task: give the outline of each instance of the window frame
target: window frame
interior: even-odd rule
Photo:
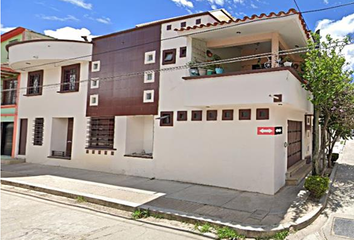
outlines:
[[[187,26],[187,22],[185,21],[180,23],[181,28],[183,28]]]
[[[179,57],[181,58],[185,58],[187,55],[187,47],[185,46],[181,47],[180,47],[179,51],[180,51]]]
[[[99,88],[99,78],[98,77],[96,78],[91,78],[90,83],[90,89],[95,89]],[[92,84],[95,82],[98,84],[96,86]]]
[[[143,103],[153,103],[154,101],[154,90],[144,90],[143,95]],[[151,99],[147,99],[147,94],[151,94]]]
[[[1,100],[1,105],[16,105],[17,101],[17,87],[18,82],[17,78],[15,79],[9,79],[3,80],[2,84],[2,88],[4,92],[3,92]],[[15,84],[15,88],[8,88],[8,84],[9,82],[13,82]],[[8,95],[8,94],[12,95],[10,97],[11,100],[9,102],[5,99],[9,98]],[[8,91],[10,89],[14,89],[15,90]],[[5,89],[6,91],[4,91]]]
[[[172,24],[170,24],[166,26],[166,31],[168,31],[172,30]]]
[[[234,110],[232,109],[224,109],[226,110],[222,110],[222,120],[225,121],[232,121],[234,118]],[[225,113],[230,113],[230,117],[225,116]]]
[[[149,52],[145,52],[144,57],[144,64],[152,64],[156,62],[156,51],[147,51]],[[148,60],[148,56],[151,55],[152,55],[152,60]]]
[[[43,70],[40,70],[36,71],[28,72],[27,83],[27,91],[25,96],[38,96],[42,95],[42,90],[44,79],[43,80],[44,75],[44,71]],[[38,87],[38,93],[31,93],[30,90],[31,89],[33,88],[30,83],[30,77],[35,74],[39,74],[40,77]]]
[[[44,131],[44,118],[36,118],[34,119],[33,136],[33,145],[36,146],[41,146],[43,145]]]
[[[160,114],[160,125],[162,127],[167,127],[165,126],[169,127],[173,126],[173,113],[175,112],[171,111],[161,111]],[[165,116],[169,116],[170,120],[170,122],[168,123],[164,123],[163,120],[165,119],[161,119],[161,118]]]
[[[112,117],[91,117],[89,120],[88,126],[87,147],[86,149],[90,149],[111,150],[115,150],[114,148],[115,132],[115,118],[114,116]],[[99,140],[105,140],[106,144],[101,145],[100,144]]]
[[[61,73],[61,82],[60,89],[59,93],[76,92],[80,91],[79,90],[80,82],[80,76],[81,64],[71,64],[73,65],[62,66]],[[65,80],[65,71],[70,70],[72,69],[74,69],[76,70],[75,85],[75,89],[71,90],[71,89],[68,90],[64,89],[64,87],[66,83],[64,82]]]
[[[188,117],[188,111],[177,111],[177,121],[187,121]],[[183,114],[181,117],[180,114]]]
[[[256,109],[256,120],[269,120],[269,114],[270,116],[269,109],[270,108],[260,108]],[[266,115],[265,117],[262,117],[261,114],[262,111],[265,111]]]
[[[91,72],[99,72],[100,70],[100,60],[96,60],[98,61],[92,61],[91,64]],[[97,69],[94,69],[94,65],[97,64],[98,64],[98,65]]]
[[[196,19],[195,24],[197,25],[201,24],[201,18],[197,18],[199,19]]]
[[[145,71],[144,74],[144,83],[151,83],[155,82],[155,71],[149,70],[151,71]],[[150,74],[152,75],[152,79],[150,80],[148,79],[148,75]]]
[[[194,121],[202,121],[203,117],[203,111],[201,110],[193,110],[192,113],[191,120]],[[198,114],[198,117],[194,117],[196,116],[193,114]]]
[[[162,65],[175,64],[176,62],[176,49],[165,49],[167,50],[163,50],[162,59]],[[173,56],[171,60],[167,61],[165,61],[165,58],[167,54],[172,54]]]
[[[251,113],[252,113],[251,109],[239,109],[239,120],[251,120]],[[247,117],[243,117],[242,114],[244,112],[248,112],[249,114],[249,116]]]
[[[218,111],[216,110],[207,110],[206,117],[207,121],[217,121],[217,119]]]
[[[91,96],[90,94],[89,104],[90,108],[92,106],[98,106],[99,96],[98,94],[92,94]],[[96,100],[95,104],[94,102],[93,104],[92,99],[94,99],[95,98]]]

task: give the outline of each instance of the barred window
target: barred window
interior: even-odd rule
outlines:
[[[27,91],[27,95],[40,95],[42,94],[43,76],[43,70],[39,70],[41,71],[29,72],[28,75],[28,82]]]
[[[88,129],[88,148],[109,149],[113,149],[114,145],[114,126],[115,124],[114,117],[93,117],[89,119]]]
[[[75,65],[66,66],[62,67],[62,71],[61,90],[59,91],[64,92],[68,92],[79,91],[79,84],[80,68],[80,64],[73,64]]]
[[[9,105],[16,104],[16,96],[17,80],[4,80],[3,83],[3,90],[2,101],[2,105]]]
[[[44,122],[44,118],[36,118],[34,124],[33,144],[34,145],[42,146],[41,145],[43,144],[43,140]]]

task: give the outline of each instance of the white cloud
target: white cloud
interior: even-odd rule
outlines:
[[[329,4],[329,0],[324,0],[324,2],[323,0],[324,4]]]
[[[10,31],[16,28],[17,27],[4,27],[2,23],[0,26],[0,34],[2,34]]]
[[[107,24],[111,24],[111,22],[110,18],[106,17],[100,17],[102,18],[98,18],[95,20],[101,23]]]
[[[68,21],[78,21],[80,20],[75,17],[71,15],[67,15],[67,17],[63,17],[51,16],[41,15],[39,15],[37,16],[44,20],[57,21],[63,21],[61,22]]]
[[[172,0],[176,5],[186,7],[193,8],[194,6],[192,2],[188,0]]]
[[[60,0],[66,2],[67,2],[82,8],[90,10],[92,9],[92,4],[90,3],[86,3],[85,0]]]
[[[208,0],[211,5],[216,5],[223,6],[225,3],[225,1],[223,0]]]
[[[258,7],[253,3],[250,4],[250,5],[253,9],[257,9]]]
[[[320,29],[320,33],[323,38],[328,34],[330,34],[332,38],[341,39],[349,35],[353,35],[354,33],[354,13],[349,15],[348,15],[337,21],[326,19],[321,20],[317,23],[316,32],[319,28]],[[350,67],[354,70],[354,45],[352,44],[353,45],[349,45],[344,48],[343,53]]]
[[[87,36],[89,40],[97,36],[91,35],[91,31],[85,28],[77,29],[70,27],[63,27],[65,28],[61,28],[54,30],[44,30],[44,34],[55,38],[62,39],[74,40],[83,41],[82,37],[80,36]]]
[[[244,4],[245,0],[232,0],[235,2],[233,3],[240,4]]]

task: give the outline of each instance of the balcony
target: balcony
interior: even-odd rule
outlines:
[[[57,66],[59,61],[63,60],[72,59],[72,61],[66,61],[65,64],[68,64],[70,62],[91,61],[92,47],[92,43],[86,42],[75,41],[67,40],[54,40],[43,39],[39,40],[24,41],[6,45],[9,52],[9,66],[13,69],[23,70],[27,68],[31,68],[31,71],[38,69],[43,69],[43,67],[48,67]]]
[[[271,96],[282,94],[282,105],[288,105],[305,111],[309,109],[308,96],[308,92],[301,87],[302,80],[294,69],[290,67],[279,67],[276,68],[249,70],[230,72],[222,74],[207,75],[203,76],[183,77],[184,81],[184,102],[186,106],[195,107],[218,106],[223,106],[241,104],[273,104],[275,99]]]

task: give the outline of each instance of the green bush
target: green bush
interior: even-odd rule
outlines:
[[[328,189],[329,187],[329,179],[328,177],[314,176],[310,176],[306,178],[304,186],[306,189],[310,191],[310,196],[315,197],[313,198],[319,199],[323,196]]]

